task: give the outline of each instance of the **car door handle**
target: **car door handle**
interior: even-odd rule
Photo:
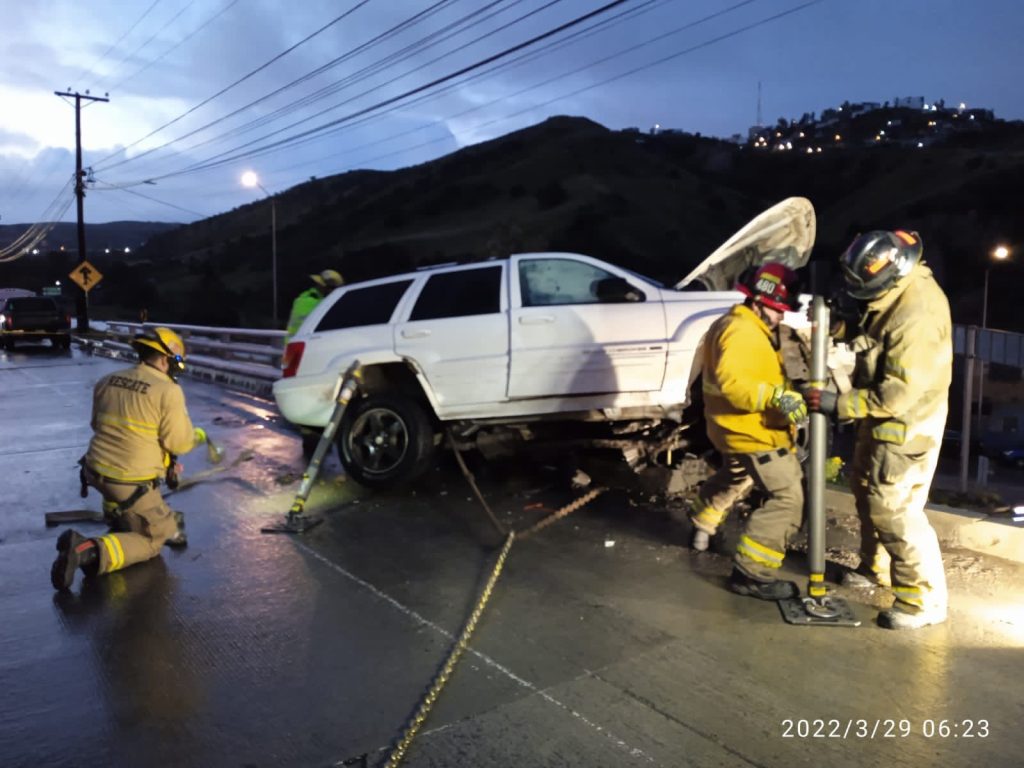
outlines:
[[[519,317],[519,324],[524,325],[532,325],[549,324],[555,322],[555,317],[551,315],[524,315]]]
[[[413,330],[404,330],[401,332],[401,336],[406,339],[422,338],[427,337],[432,333],[429,329],[415,329]]]

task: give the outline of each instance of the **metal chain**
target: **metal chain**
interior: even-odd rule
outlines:
[[[432,707],[450,676],[457,662],[464,651],[490,597],[516,536],[515,531],[510,531],[507,536],[489,579],[470,617],[441,670],[435,678],[430,688],[420,704],[407,729],[385,763],[385,768],[396,768],[404,757],[416,734],[426,719]]]
[[[588,493],[563,507],[517,535],[519,539],[524,539],[547,527],[557,521],[565,517],[581,508],[608,489],[599,487],[588,492]]]
[[[383,768],[395,768],[400,764],[413,740],[428,716],[441,691],[450,677],[456,664],[468,645],[469,640],[489,600],[515,540],[526,538],[583,507],[607,489],[598,487],[561,508],[519,534],[514,531],[509,531],[491,574],[472,613],[439,673],[435,677],[427,693],[423,698],[404,733],[388,757]]]

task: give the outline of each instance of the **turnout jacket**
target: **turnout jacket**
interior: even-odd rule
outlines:
[[[169,454],[181,455],[195,447],[194,428],[186,408],[184,394],[180,386],[160,370],[141,362],[134,367],[121,370],[103,377],[94,388],[91,424],[94,433],[84,460],[93,471],[112,480],[123,482],[144,482],[162,477],[170,461]]]
[[[785,381],[780,354],[773,341],[773,332],[751,309],[742,304],[737,304],[711,326],[704,340],[702,367],[703,389],[708,436],[715,448],[722,453],[755,453],[781,448],[792,449],[793,443],[788,424],[783,416],[767,407],[776,386],[783,386]]]
[[[893,289],[868,304],[862,324],[863,335],[852,340],[851,345],[858,353],[852,389],[839,396],[836,413],[840,419],[866,419],[874,440],[904,446],[908,453],[929,450],[941,442],[948,406],[948,393],[952,376],[952,327],[948,300],[927,266],[919,262]]]

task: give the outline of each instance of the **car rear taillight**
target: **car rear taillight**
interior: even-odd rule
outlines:
[[[304,352],[305,346],[305,342],[292,342],[287,345],[282,358],[282,378],[292,377],[296,375]]]
[[[70,313],[66,313],[64,317],[64,322],[67,327],[70,328],[71,324],[71,317]]]

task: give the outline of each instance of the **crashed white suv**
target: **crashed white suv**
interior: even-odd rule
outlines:
[[[632,462],[651,460],[688,444],[682,417],[697,370],[697,351],[710,324],[743,296],[729,289],[742,269],[767,260],[783,261],[795,267],[805,264],[814,240],[814,212],[807,200],[792,197],[756,218],[674,288],[587,256],[569,253],[526,253],[499,260],[441,266],[344,286],[333,291],[305,321],[284,352],[282,377],[272,387],[279,409],[288,421],[310,427],[324,427],[332,413],[339,375],[356,359],[363,367],[363,386],[345,415],[337,438],[340,458],[350,476],[368,487],[384,487],[413,478],[427,468],[446,429],[457,444],[497,453],[509,440],[573,440],[626,450]]]

